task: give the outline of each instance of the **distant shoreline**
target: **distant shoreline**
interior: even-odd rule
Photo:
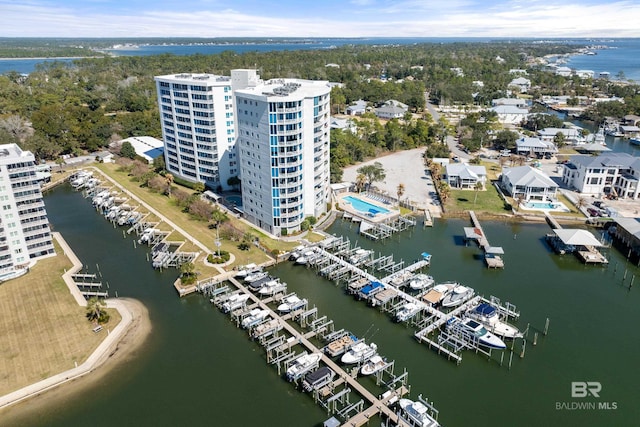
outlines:
[[[24,60],[47,60],[52,59],[50,60],[63,59],[74,59],[97,58],[103,58],[107,56],[70,56],[68,57],[13,57],[9,58],[5,57],[0,57],[0,61]]]

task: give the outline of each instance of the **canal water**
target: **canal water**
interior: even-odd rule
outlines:
[[[412,397],[422,394],[436,403],[443,426],[566,426],[632,426],[640,417],[636,360],[640,352],[640,276],[630,291],[626,287],[640,272],[615,249],[605,249],[611,263],[608,268],[585,266],[572,256],[556,256],[546,246],[542,237],[550,230],[547,225],[483,222],[490,243],[505,248],[505,270],[487,271],[475,245],[464,246],[462,236],[467,220],[437,220],[433,228],[417,228],[395,236],[380,244],[358,236],[355,224],[338,221],[328,232],[349,237],[353,243],[411,264],[424,250],[434,255],[429,272],[437,281],[456,280],[486,296],[493,295],[517,305],[522,314],[517,327],[531,326],[524,359],[520,357],[521,345],[516,344],[511,369],[507,368],[510,353],[506,353],[502,367],[497,351],[492,358],[466,351],[459,366],[414,340],[412,329],[392,322],[388,316],[345,294],[343,288],[321,278],[311,270],[284,262],[271,270],[289,284],[289,289],[304,297],[335,322],[336,329],[345,328],[378,344],[380,354],[395,361],[397,375],[407,368]],[[90,271],[98,263],[104,281],[109,281],[111,293],[140,299],[148,308],[153,326],[152,335],[137,358],[108,375],[100,384],[70,401],[20,420],[23,426],[73,426],[153,425],[316,426],[329,417],[308,396],[290,386],[265,360],[264,351],[199,294],[180,299],[171,285],[177,274],[173,271],[155,272],[146,260],[145,248],[134,249],[132,240],[99,216],[81,196],[64,186],[44,197],[54,230],[60,231]],[[600,382],[599,396],[572,397],[572,382]],[[548,317],[550,321],[548,336],[540,335],[536,346],[532,346],[533,333],[542,330]],[[370,379],[362,380],[375,393],[380,391]]]

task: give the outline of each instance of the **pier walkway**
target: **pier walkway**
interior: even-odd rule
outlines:
[[[491,246],[481,225],[474,211],[469,211],[470,217],[473,227],[465,227],[465,240],[476,240],[479,246],[484,251],[484,258],[488,269],[489,268],[504,268],[504,261],[502,255],[505,253],[501,247],[495,247]]]
[[[272,318],[278,320],[287,332],[293,336],[296,343],[301,345],[312,353],[322,353],[322,361],[340,377],[347,383],[349,387],[369,402],[371,406],[348,420],[343,426],[360,426],[368,422],[369,418],[374,415],[379,414],[383,415],[396,425],[403,425],[397,414],[388,406],[389,398],[382,400],[375,396],[344,370],[312,343],[308,339],[309,333],[303,334],[287,322],[277,313],[269,307],[266,303],[251,292],[235,278],[228,278],[230,282],[249,297],[254,303],[262,309],[267,310]],[[401,395],[407,389],[402,388],[393,393],[395,395]]]

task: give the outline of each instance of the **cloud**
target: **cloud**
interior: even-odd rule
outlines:
[[[78,12],[78,8],[53,6],[49,3],[34,1],[11,2],[0,0],[0,36],[11,37],[242,37],[469,37],[477,36],[496,37],[637,37],[637,24],[640,20],[640,3],[628,1],[609,3],[591,1],[587,3],[527,1],[510,1],[488,4],[465,0],[451,0],[436,7],[432,2],[409,0],[399,2],[366,0],[352,0],[350,5],[342,3],[345,10],[340,14],[332,7],[326,12],[311,13],[302,6],[288,9],[288,15],[275,8],[267,14],[246,12],[253,10],[240,1],[234,2],[234,9],[203,7],[203,3],[196,3],[201,9],[197,12],[165,7],[161,0],[140,11],[130,9],[118,10],[102,8]],[[288,5],[281,1],[281,9]]]

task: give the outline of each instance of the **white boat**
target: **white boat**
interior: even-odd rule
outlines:
[[[432,276],[424,274],[417,274],[409,283],[409,287],[414,290],[422,290],[431,286],[436,282]]]
[[[412,302],[408,302],[401,307],[396,313],[395,317],[398,322],[402,322],[406,321],[418,313],[422,308],[420,305]]]
[[[442,307],[453,307],[457,306],[461,304],[466,300],[473,295],[474,289],[460,285],[455,287],[446,294],[441,303]]]
[[[268,273],[264,271],[256,271],[247,275],[244,279],[245,282],[250,283],[257,281],[268,276]]]
[[[431,305],[435,305],[439,304],[450,291],[455,287],[459,285],[457,282],[444,282],[436,285],[432,288],[424,295],[422,296],[422,300],[427,303]]]
[[[501,320],[495,307],[487,303],[482,303],[468,313],[467,314],[469,317],[481,323],[491,332],[504,338],[521,338],[523,335],[517,328]]]
[[[473,339],[477,339],[478,344],[487,347],[497,349],[505,349],[506,347],[505,343],[497,336],[490,332],[479,322],[469,317],[461,319],[454,317],[447,321],[447,328],[451,328],[456,329],[463,334]]]
[[[403,416],[413,425],[420,427],[439,427],[439,423],[430,415],[427,407],[421,402],[417,401],[415,402],[409,399],[400,399],[399,404],[403,412]]]
[[[254,292],[256,292],[260,290],[264,286],[273,281],[278,281],[279,279],[267,275],[267,276],[247,284],[248,289]]]
[[[413,277],[413,273],[412,273],[408,271],[403,272],[396,275],[391,279],[389,283],[393,286],[397,287],[401,287],[402,286]]]
[[[296,310],[302,307],[308,303],[307,299],[300,299],[295,293],[284,298],[281,303],[277,308],[278,311],[282,313],[288,313]]]
[[[381,370],[386,366],[387,366],[387,362],[383,358],[378,355],[375,355],[368,360],[362,367],[360,371],[361,375],[367,376],[368,375],[372,375]]]
[[[284,282],[281,282],[277,279],[266,283],[259,289],[258,294],[265,296],[272,296],[280,292],[286,291],[288,285]]]
[[[278,331],[282,329],[283,325],[276,319],[271,320],[267,321],[258,325],[253,329],[252,334],[252,338],[258,338],[269,333],[273,333]]]
[[[248,316],[243,319],[241,324],[243,328],[247,329],[257,325],[266,319],[269,313],[268,310],[265,310],[256,308],[250,311]]]
[[[356,250],[349,258],[348,262],[354,265],[358,265],[361,264],[367,260],[373,252],[372,250],[368,250],[360,248]]]
[[[307,250],[302,253],[296,258],[295,263],[295,264],[300,265],[305,265],[310,259],[314,257],[316,251],[312,250]]]
[[[341,357],[341,362],[345,364],[354,364],[358,363],[365,362],[375,355],[376,355],[377,348],[376,344],[372,343],[368,345],[365,342],[361,341],[350,347],[348,351]]]
[[[308,392],[313,390],[317,390],[331,382],[334,376],[335,376],[335,372],[326,366],[322,366],[316,370],[307,374],[303,381],[303,389]]]
[[[222,305],[223,312],[228,313],[244,306],[246,302],[250,297],[248,294],[241,294],[240,293],[231,295]]]
[[[288,368],[286,372],[286,376],[289,381],[294,381],[298,379],[307,373],[311,370],[316,368],[318,364],[322,357],[322,353],[313,353],[309,354],[305,354],[295,359],[292,363]]]
[[[256,263],[253,263],[240,267],[239,271],[237,272],[235,276],[239,278],[244,278],[248,275],[258,270],[258,265],[254,264]]]

